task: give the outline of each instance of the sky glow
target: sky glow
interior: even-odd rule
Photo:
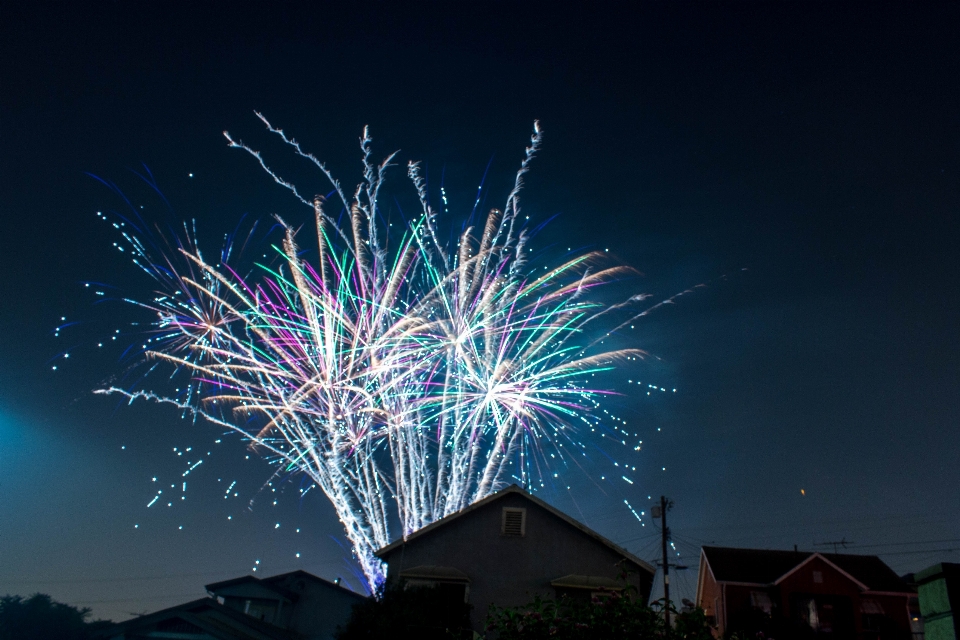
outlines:
[[[247,150],[276,182],[313,210],[316,232],[312,238],[277,216],[284,236],[273,263],[261,261],[244,277],[234,267],[234,245],[227,244],[216,263],[207,262],[187,225],[181,239],[157,238],[138,215],[114,226],[120,232],[136,264],[158,285],[151,300],[130,302],[154,314],[150,336],[142,345],[145,366],[170,370],[178,385],[173,396],[156,390],[147,374],[135,388],[110,386],[98,392],[176,405],[186,413],[238,432],[278,467],[277,474],[304,473],[319,487],[335,508],[371,591],[385,578],[374,551],[513,482],[535,491],[546,473],[558,479],[561,460],[585,453],[582,435],[603,426],[620,445],[636,451],[641,445],[599,401],[611,391],[591,386],[594,375],[647,356],[638,348],[609,349],[604,343],[665,302],[646,304],[647,295],[634,295],[614,304],[599,302],[595,291],[632,274],[629,268],[614,264],[601,252],[575,254],[557,265],[529,263],[529,230],[520,218],[519,192],[543,136],[537,124],[504,208],[468,219],[452,247],[445,244],[417,162],[406,169],[422,208],[401,230],[386,224],[377,199],[394,155],[374,164],[368,131],[361,137],[365,178],[349,198],[325,165],[259,114],[266,127],[327,176],[338,198],[305,200],[295,186],[270,168],[259,152],[225,134],[231,147]],[[316,260],[305,259],[300,243],[316,245]],[[184,478],[204,461],[187,462]],[[163,500],[161,488],[147,506]]]

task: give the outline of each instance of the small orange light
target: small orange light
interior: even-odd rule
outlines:
[[[805,496],[805,490],[801,488],[800,491],[801,495]]]

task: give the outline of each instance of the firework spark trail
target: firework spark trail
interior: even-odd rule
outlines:
[[[266,164],[261,154],[225,133],[230,146],[250,152],[273,179],[313,210],[316,229],[317,262],[302,260],[294,228],[278,218],[284,232],[277,269],[260,264],[254,275],[242,276],[227,264],[231,254],[225,250],[218,265],[205,261],[189,231],[173,250],[154,256],[146,242],[125,233],[138,266],[156,280],[159,291],[150,302],[136,303],[154,313],[158,347],[146,355],[191,375],[187,392],[174,399],[149,390],[112,387],[99,391],[171,404],[242,434],[288,471],[306,473],[331,501],[372,590],[383,584],[383,570],[373,551],[391,542],[390,521],[397,517],[404,536],[489,494],[504,484],[510,469],[528,487],[547,465],[547,448],[562,455],[564,442],[576,444],[576,423],[597,424],[590,416],[604,391],[590,388],[585,379],[619,361],[645,356],[641,350],[596,351],[598,330],[591,324],[620,312],[613,326],[645,312],[636,308],[640,295],[610,307],[588,298],[592,290],[630,272],[624,267],[601,267],[601,254],[584,254],[534,277],[525,265],[527,233],[517,222],[523,179],[543,137],[537,124],[504,209],[490,211],[479,233],[467,226],[452,251],[438,240],[437,220],[416,162],[407,167],[423,208],[388,251],[389,229],[378,226],[377,199],[393,154],[378,165],[371,160],[371,140],[367,128],[360,141],[365,175],[350,199],[323,164],[257,113],[270,131],[319,168],[341,199],[350,223],[341,227],[325,210],[322,197],[309,201]]]

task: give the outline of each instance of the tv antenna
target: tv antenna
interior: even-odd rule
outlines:
[[[856,543],[852,541],[846,541],[845,537],[839,541],[823,542],[817,543],[813,543],[813,547],[834,546],[834,554],[838,553],[838,548],[846,549],[848,545],[852,545]]]

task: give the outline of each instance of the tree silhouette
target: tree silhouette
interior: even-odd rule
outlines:
[[[54,601],[49,595],[37,593],[27,598],[16,595],[7,595],[0,598],[0,640],[86,640],[94,631],[110,624],[109,621],[86,622],[90,612],[90,608],[79,608]]]

